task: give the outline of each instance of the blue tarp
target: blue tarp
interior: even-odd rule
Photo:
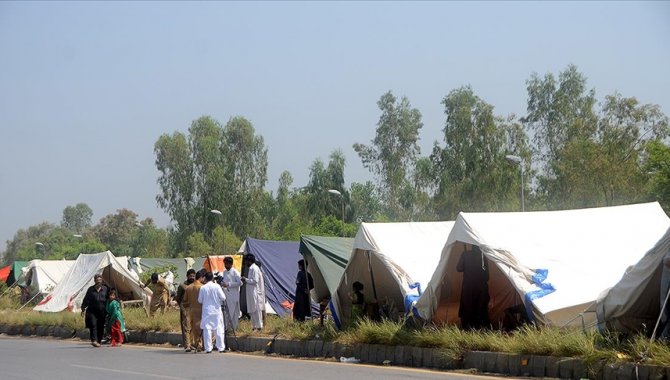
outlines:
[[[298,271],[298,261],[303,258],[299,251],[299,241],[279,241],[261,240],[250,238],[246,238],[246,245],[245,254],[253,254],[257,261],[262,261],[261,270],[264,276],[267,301],[279,316],[284,316],[290,313],[281,305],[289,303],[293,304],[295,300],[296,279]],[[318,306],[312,301],[312,315],[318,315]]]

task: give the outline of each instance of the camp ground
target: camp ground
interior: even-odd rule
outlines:
[[[264,276],[267,306],[279,316],[292,316],[292,308],[295,298],[296,279],[298,271],[298,262],[302,257],[299,252],[299,241],[283,241],[261,240],[248,237],[237,252],[244,255],[253,254],[257,261],[261,261],[261,270]],[[242,312],[246,312],[245,284],[241,289],[240,305]],[[318,314],[318,306],[312,303],[312,315]],[[243,267],[242,275],[246,276],[247,267]]]
[[[102,274],[104,282],[111,287],[116,288],[122,301],[141,300],[145,307],[151,293],[149,289],[141,288],[138,282],[127,268],[127,257],[117,258],[110,251],[100,253],[94,254],[80,254],[69,270],[51,293],[33,309],[37,311],[50,312],[58,312],[64,310],[75,311],[79,310],[87,289],[94,284],[93,278],[95,274]]]
[[[501,326],[512,311],[522,309],[526,317],[541,324],[559,326],[572,325],[595,326],[595,303],[600,293],[617,284],[630,266],[639,262],[641,257],[653,247],[670,226],[670,220],[657,202],[623,206],[557,211],[501,213],[459,213],[429,286],[417,302],[417,310],[422,318],[438,323],[459,324],[459,306],[463,276],[456,268],[461,255],[473,246],[481,247],[483,261],[488,261],[489,316],[494,326]]]
[[[320,302],[324,300],[330,300],[331,294],[335,292],[339,284],[352,251],[354,239],[352,238],[315,236],[311,235],[301,235],[299,250],[307,264],[307,271],[312,275],[314,282],[314,288],[311,293],[312,299],[316,302]]]
[[[372,310],[368,314],[381,310],[387,317],[395,319],[411,309],[414,301],[421,294],[422,288],[426,286],[440,259],[441,253],[454,222],[445,221],[441,222],[377,223],[362,223],[355,238],[351,256],[336,290],[331,298],[333,317],[338,326],[347,325],[351,314],[351,301],[349,297],[353,283],[357,281],[363,284],[366,303],[374,308],[376,303],[377,310]]]
[[[618,282],[611,288],[600,294],[597,303],[596,309],[599,331],[612,330],[624,333],[643,332],[648,334],[652,332],[658,320],[661,309],[661,304],[666,302],[666,297],[661,296],[662,271],[665,269],[667,277],[670,268],[663,268],[662,259],[670,255],[670,227],[657,243],[636,263],[625,271]]]

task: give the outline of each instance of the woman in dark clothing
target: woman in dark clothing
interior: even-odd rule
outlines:
[[[86,326],[90,331],[91,344],[95,347],[99,347],[102,340],[105,326],[106,316],[106,303],[109,289],[103,282],[102,275],[96,274],[94,277],[94,285],[88,288],[82,303],[82,315],[85,314],[85,322]]]
[[[310,290],[314,288],[312,276],[306,272],[306,264],[304,260],[300,260],[298,263],[299,271],[297,275],[296,282],[295,301],[293,309],[293,316],[295,321],[304,322],[307,316],[311,316],[311,309]]]

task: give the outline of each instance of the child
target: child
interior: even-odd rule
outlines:
[[[113,347],[117,345],[121,346],[123,342],[123,333],[126,331],[124,318],[121,312],[121,307],[120,302],[116,299],[118,298],[116,289],[111,289],[108,295],[108,299],[106,307],[107,317],[107,321],[106,325],[111,335],[111,346]]]

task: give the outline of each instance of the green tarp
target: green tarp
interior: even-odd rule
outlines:
[[[11,268],[9,276],[7,279],[6,283],[10,286],[14,284],[19,277],[21,276],[22,270],[28,263],[28,261],[14,261],[14,262],[11,266]]]
[[[331,294],[337,289],[352,251],[354,238],[330,237],[307,235],[301,235],[299,250],[307,262],[308,266],[307,270],[312,276],[314,280],[314,284],[313,297],[316,302],[330,298]]]
[[[186,272],[190,267],[196,270],[200,270],[203,266],[205,258],[201,257],[197,257],[197,258],[129,258],[128,263],[129,269],[134,271],[137,273],[149,271],[154,268],[162,267],[168,264],[174,265],[177,269],[177,273],[174,273],[175,277],[175,283],[177,284],[184,281],[186,277]],[[187,265],[187,259],[192,259],[194,262],[191,267]],[[138,259],[139,259],[139,266],[141,267],[141,271],[138,270],[137,265]]]

